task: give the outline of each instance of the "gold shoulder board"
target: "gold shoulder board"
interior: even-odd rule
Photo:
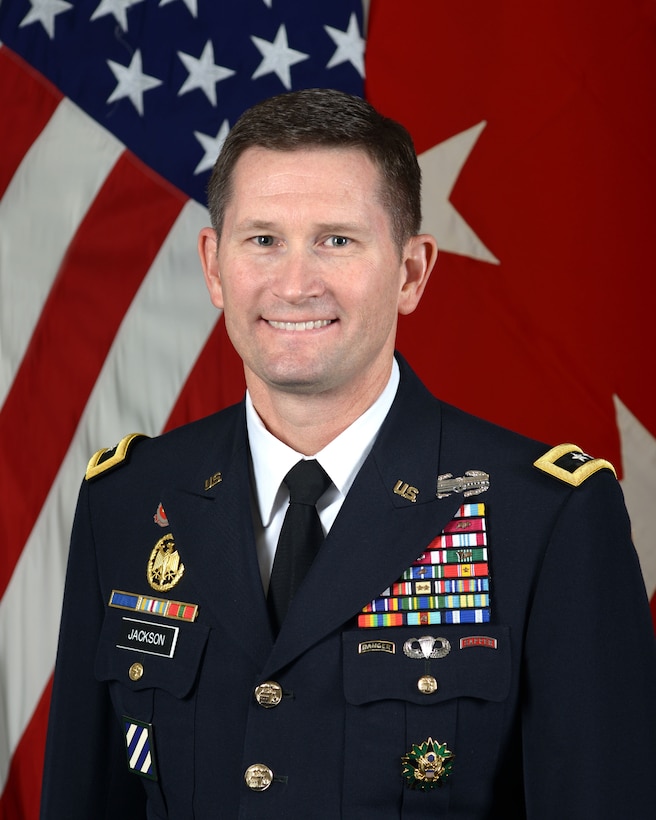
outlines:
[[[534,462],[535,467],[573,486],[578,486],[593,474],[602,469],[608,469],[616,476],[616,471],[611,463],[603,459],[598,459],[588,455],[575,445],[571,444],[561,444],[551,449],[544,455]]]
[[[122,463],[126,459],[130,446],[134,441],[148,436],[138,433],[134,433],[124,437],[114,448],[110,449],[105,448],[98,451],[92,456],[88,463],[85,476],[87,481],[95,478],[103,473],[112,469]]]

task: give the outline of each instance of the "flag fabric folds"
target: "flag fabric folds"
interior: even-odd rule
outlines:
[[[243,374],[205,290],[195,248],[198,229],[210,223],[204,206],[206,181],[223,139],[243,109],[263,98],[300,87],[332,86],[363,95],[364,53],[362,6],[353,0],[209,2],[205,0],[19,0],[0,4],[0,334],[0,656],[0,817],[15,820],[37,817],[50,681],[54,661],[69,535],[78,487],[90,454],[136,430],[152,435],[240,399],[243,393]]]

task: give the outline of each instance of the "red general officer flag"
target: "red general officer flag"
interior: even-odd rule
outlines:
[[[478,415],[550,443],[573,442],[591,454],[613,461],[621,479],[649,594],[656,590],[656,539],[651,514],[656,491],[656,405],[654,401],[653,272],[656,191],[656,3],[630,0],[554,0],[548,3],[419,0],[403,6],[393,0],[372,0],[369,16],[365,91],[381,111],[403,122],[413,135],[424,173],[425,229],[435,234],[443,249],[419,312],[401,323],[400,346],[437,395]]]

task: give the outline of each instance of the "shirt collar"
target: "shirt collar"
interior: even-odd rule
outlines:
[[[398,364],[394,358],[391,376],[384,390],[375,402],[344,431],[314,456],[329,476],[341,497],[345,496],[372,447],[378,432],[393,402],[400,380]],[[268,525],[276,508],[286,497],[285,487],[281,487],[283,478],[298,460],[306,457],[282,442],[268,431],[257,413],[248,392],[246,396],[246,417],[254,480],[254,491],[263,527]]]

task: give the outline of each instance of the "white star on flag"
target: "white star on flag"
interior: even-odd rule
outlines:
[[[128,68],[111,60],[106,60],[109,66],[118,82],[116,87],[106,102],[110,103],[128,97],[135,107],[140,115],[143,116],[143,93],[162,84],[160,80],[143,73],[141,53],[138,49],[134,55]]]
[[[639,558],[648,594],[651,598],[656,590],[656,553],[654,543],[652,519],[654,475],[656,475],[656,440],[650,432],[623,403],[618,396],[613,395],[618,429],[620,434],[623,471],[621,484],[632,525],[632,536]]]
[[[194,18],[198,17],[197,12],[197,0],[182,0]],[[175,0],[161,0],[159,5],[161,7],[177,1]]]
[[[123,30],[128,31],[127,9],[144,0],[102,0],[92,15],[90,19],[94,20],[107,15],[112,14]]]
[[[331,26],[325,25],[324,28],[337,47],[326,67],[331,68],[345,62],[350,62],[363,78],[365,74],[364,59],[365,41],[360,34],[356,14],[352,13],[349,21],[348,30],[344,32]]]
[[[215,138],[196,131],[194,131],[194,135],[201,145],[205,153],[203,157],[194,170],[194,174],[199,174],[207,170],[212,169],[218,155],[230,129],[228,120],[224,120]]]
[[[442,142],[420,155],[419,162],[422,172],[426,194],[423,201],[424,221],[423,230],[434,235],[438,241],[441,250],[499,265],[499,260],[490,252],[450,202],[449,197],[464,165],[486,123],[482,121],[475,126]]]
[[[189,73],[188,78],[178,92],[178,97],[195,89],[200,89],[204,92],[211,103],[216,107],[217,101],[216,83],[236,74],[234,70],[214,64],[214,51],[212,41],[208,40],[199,59],[182,52],[176,52]]]
[[[256,79],[270,73],[275,73],[287,90],[291,90],[292,86],[290,67],[309,58],[309,55],[293,49],[288,46],[286,27],[283,23],[279,28],[273,43],[252,35],[251,39],[263,56],[263,60],[252,75],[251,79]]]
[[[30,0],[31,8],[30,10],[20,23],[19,27],[23,27],[35,22],[41,22],[50,39],[54,39],[54,25],[55,17],[59,14],[69,10],[73,7],[72,4],[63,0]]]
[[[37,818],[39,813],[41,772],[69,540],[76,499],[89,455],[135,429],[154,436],[242,399],[243,380],[217,312],[203,292],[196,251],[198,231],[209,223],[205,206],[207,180],[227,134],[244,110],[267,95],[309,87],[333,87],[363,97],[363,78],[350,62],[326,68],[337,47],[323,26],[346,29],[353,11],[362,25],[362,0],[0,0],[0,519],[0,818]],[[120,267],[109,293],[94,287],[85,272],[91,257],[109,277]],[[31,465],[38,464],[38,480],[30,480]],[[38,242],[32,241],[35,223],[40,225]],[[76,367],[60,368],[73,357]],[[173,316],[178,330],[169,332]]]

